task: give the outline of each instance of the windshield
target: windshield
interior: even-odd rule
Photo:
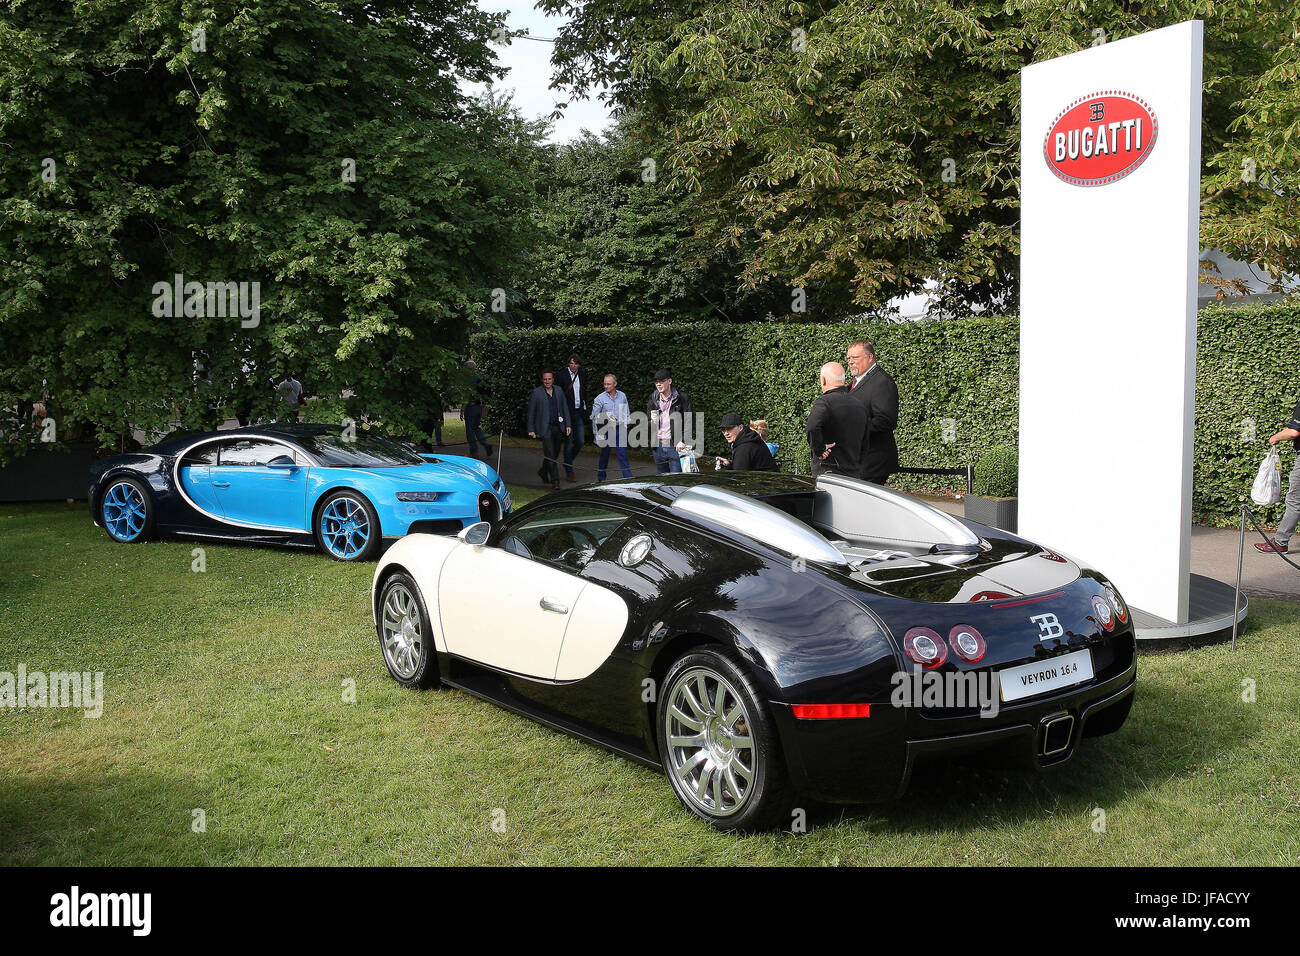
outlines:
[[[317,457],[323,465],[337,467],[373,467],[418,465],[424,463],[424,459],[400,445],[376,436],[357,434],[353,440],[345,440],[341,433],[326,433],[301,437],[296,439],[306,451]]]

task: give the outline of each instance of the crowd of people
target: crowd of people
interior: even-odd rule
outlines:
[[[690,396],[675,386],[670,368],[659,368],[654,374],[655,386],[645,400],[644,411],[635,414],[614,373],[603,375],[600,392],[589,399],[594,383],[575,353],[558,374],[547,368],[527,400],[527,431],[530,438],[541,441],[542,461],[537,473],[541,481],[559,489],[561,463],[566,481],[577,481],[573,463],[587,440],[588,422],[600,450],[596,479],[606,480],[611,453],[616,457],[623,477],[631,477],[628,447],[649,446],[659,474],[679,472],[695,463],[692,427],[696,414]],[[851,342],[844,355],[849,371],[838,360],[825,363],[818,371],[821,393],[807,412],[806,430],[813,474],[836,472],[884,485],[899,466],[894,434],[899,414],[899,392],[890,374],[877,363],[874,345],[865,339]],[[779,446],[767,441],[767,420],[748,421],[735,411],[724,413],[719,424],[730,447],[729,455],[716,458],[715,468],[737,471],[776,471]]]

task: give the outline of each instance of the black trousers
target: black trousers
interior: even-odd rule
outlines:
[[[542,444],[543,458],[540,473],[544,482],[557,483],[560,475],[558,458],[564,445],[565,436],[562,428],[557,424],[540,434]]]

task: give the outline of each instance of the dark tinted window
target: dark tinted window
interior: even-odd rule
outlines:
[[[235,440],[222,443],[219,462],[220,466],[264,466],[276,459],[292,459],[292,451],[289,447],[276,443],[257,440]]]
[[[418,465],[424,463],[424,458],[402,446],[388,440],[358,432],[353,440],[346,440],[341,433],[331,433],[303,436],[299,441],[305,450],[314,455],[322,464],[332,466],[364,467]]]
[[[193,449],[185,455],[181,462],[182,466],[190,466],[213,465],[217,464],[218,443],[210,442]]]
[[[628,517],[625,513],[593,505],[567,505],[546,508],[507,528],[500,546],[504,549],[523,556],[576,567],[584,566],[604,541],[609,538]]]

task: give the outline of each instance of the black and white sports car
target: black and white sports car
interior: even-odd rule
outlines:
[[[452,685],[663,770],[684,807],[722,829],[767,827],[785,822],[800,796],[843,804],[901,795],[918,760],[963,751],[1005,747],[1038,768],[1067,762],[1084,739],[1120,729],[1133,701],[1136,673],[1134,632],[1126,604],[1105,577],[1024,539],[946,515],[906,495],[848,478],[753,473],[662,476],[611,482],[551,495],[498,523],[473,525],[456,538],[414,535],[397,542],[382,558],[373,581],[373,615],[390,675],[406,686]]]

